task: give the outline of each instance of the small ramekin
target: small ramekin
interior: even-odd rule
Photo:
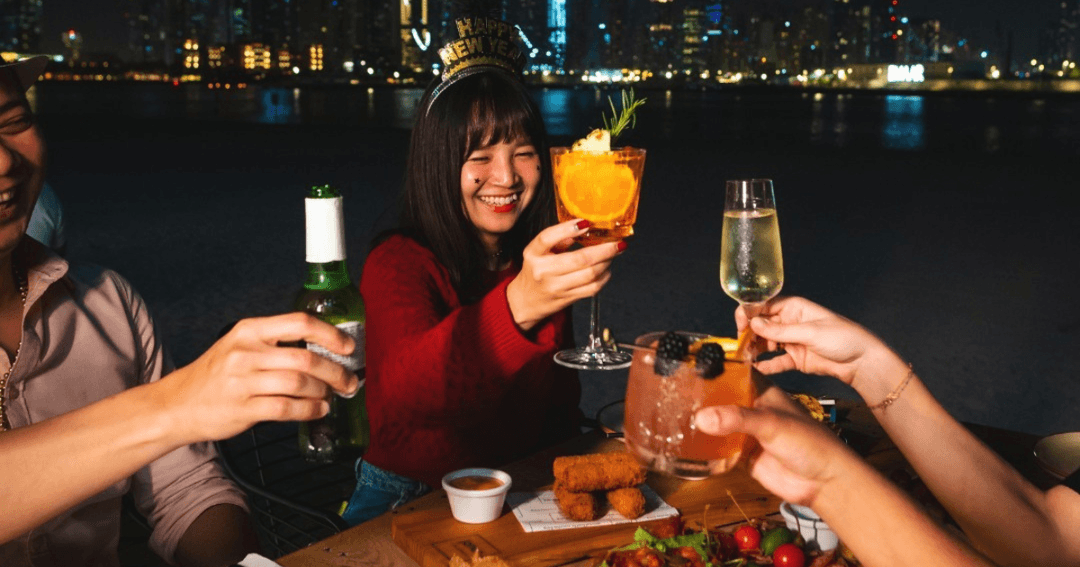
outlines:
[[[505,498],[511,486],[511,476],[502,471],[486,468],[468,468],[450,472],[442,478],[442,485],[447,494],[454,518],[463,523],[477,524],[490,522],[495,520],[501,516]],[[468,476],[481,476],[493,478],[502,481],[501,486],[483,490],[472,490],[456,488],[450,484],[451,480]]]

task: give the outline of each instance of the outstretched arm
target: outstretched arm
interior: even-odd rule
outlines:
[[[843,444],[828,429],[790,409],[790,402],[778,388],[772,387],[764,391],[752,409],[729,406],[705,409],[697,414],[696,424],[706,433],[721,434],[739,431],[752,435],[759,441],[762,450],[751,462],[750,474],[768,489],[786,500],[808,506],[820,515],[865,565],[905,567],[915,565],[970,566],[988,566],[992,564],[976,552],[941,529],[907,496]]]
[[[200,441],[228,438],[263,420],[307,420],[325,415],[328,387],[344,393],[355,390],[358,380],[341,367],[303,349],[278,347],[276,342],[302,340],[321,344],[334,352],[347,355],[353,348],[352,340],[330,325],[300,313],[241,322],[197,360],[156,382],[127,390],[86,407],[31,425],[0,434],[0,510],[0,543],[11,540],[132,474],[148,463],[181,446]]]
[[[802,298],[786,298],[770,303],[762,314],[749,322],[754,331],[769,342],[768,348],[783,347],[787,354],[756,365],[767,374],[794,369],[809,373],[832,375],[853,386],[871,408],[894,396],[891,404],[873,410],[878,420],[930,490],[963,529],[974,546],[995,561],[1005,565],[1080,565],[1080,495],[1062,486],[1045,492],[1033,485],[947,413],[903,360],[870,332],[860,326]],[[745,314],[739,311],[736,322],[745,327]]]

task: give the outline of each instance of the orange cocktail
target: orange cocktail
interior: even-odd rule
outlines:
[[[578,218],[590,221],[591,227],[585,234],[576,240],[584,246],[623,239],[633,234],[633,225],[636,220],[641,181],[645,160],[645,149],[625,148],[604,151],[572,150],[566,147],[554,147],[551,152],[558,216],[560,222]]]
[[[747,435],[741,434],[715,436],[702,433],[694,426],[694,414],[703,407],[719,405],[737,405],[751,408],[755,395],[750,363],[743,353],[736,353],[736,341],[694,333],[678,333],[686,337],[691,349],[686,358],[658,368],[656,347],[663,333],[656,332],[640,336],[634,344],[645,348],[636,348],[630,370],[625,405],[624,432],[628,447],[647,466],[654,470],[690,479],[698,479],[728,471],[737,463],[747,446]],[[696,360],[695,354],[707,341],[719,344],[725,351],[722,370],[711,377]]]

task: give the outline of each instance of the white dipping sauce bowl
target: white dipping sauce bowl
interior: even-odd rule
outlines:
[[[809,549],[826,551],[836,548],[839,541],[838,537],[820,517],[814,511],[807,507],[786,502],[781,502],[780,511],[789,530],[801,535],[805,541]]]
[[[468,468],[450,472],[442,478],[442,485],[447,494],[454,519],[464,523],[477,524],[491,522],[500,517],[506,496],[511,486],[511,476],[502,471],[486,468]],[[472,476],[486,477],[501,481],[501,485],[493,488],[478,490],[457,488],[449,483],[454,480]]]

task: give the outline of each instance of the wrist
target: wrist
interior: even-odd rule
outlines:
[[[867,474],[873,474],[868,464],[847,447],[843,446],[840,451],[836,451],[824,480],[815,494],[808,506],[824,518],[839,515],[844,515],[860,496],[858,487],[864,486],[862,477]]]
[[[530,308],[530,304],[526,299],[525,294],[521,289],[520,279],[520,274],[506,286],[506,298],[511,317],[520,330],[527,331],[536,325],[540,318],[535,316]]]
[[[892,350],[883,345],[878,349],[866,355],[856,372],[851,385],[868,405],[875,405],[880,403],[885,399],[901,385],[911,371],[911,367]]]
[[[178,392],[174,392],[172,385],[179,380],[174,374],[184,372],[186,369],[179,369],[161,379],[132,390],[144,396],[138,405],[145,409],[142,423],[146,424],[145,430],[154,439],[171,449],[203,440],[193,430],[193,425],[198,421],[187,415],[181,404],[175,402],[181,398]]]

